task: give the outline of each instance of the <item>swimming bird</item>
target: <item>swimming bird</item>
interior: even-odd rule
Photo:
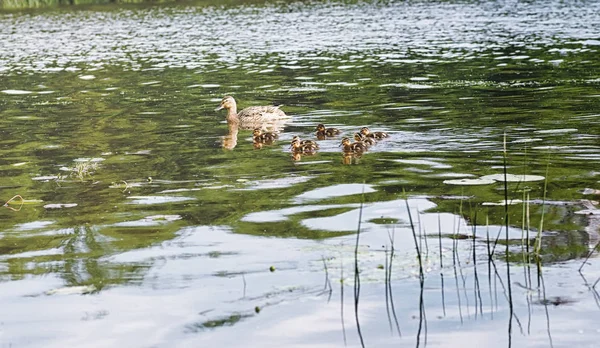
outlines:
[[[276,140],[279,136],[275,133],[271,132],[264,132],[264,134],[260,128],[255,128],[253,131],[253,141],[257,143],[265,143],[269,144]]]
[[[300,136],[294,136],[291,143],[294,144],[295,142],[299,142],[300,145],[309,145],[316,148],[317,149],[319,149],[319,146],[317,142],[313,140],[302,140],[298,137]]]
[[[354,134],[354,138],[357,142],[361,142],[365,144],[368,148],[369,147],[373,145],[376,144],[376,141],[372,138],[367,137],[363,134],[359,132],[358,132]]]
[[[346,152],[354,152],[361,153],[367,150],[367,146],[363,143],[361,142],[357,142],[351,143],[351,140],[348,138],[343,138],[340,146],[343,146],[343,151]]]
[[[223,109],[227,109],[227,121],[230,123],[257,123],[266,122],[289,117],[283,111],[279,109],[282,106],[253,106],[245,108],[239,112],[237,112],[237,105],[235,99],[231,96],[225,96],[222,100],[219,106],[214,110],[217,111]]]
[[[309,143],[303,144],[298,140],[296,141],[292,141],[290,148],[291,148],[292,153],[313,154],[315,154],[318,148],[319,147],[315,144]]]
[[[360,131],[361,133],[367,137],[378,139],[388,138],[388,134],[384,132],[371,132],[368,127],[362,127]]]
[[[340,134],[340,130],[336,128],[327,128],[322,124],[318,124],[316,128],[316,133],[317,137],[323,137],[327,136],[331,137]]]

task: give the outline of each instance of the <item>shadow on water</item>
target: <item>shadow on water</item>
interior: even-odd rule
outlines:
[[[597,3],[489,3],[431,2],[409,3],[332,1],[276,3],[258,1],[251,4],[182,3],[171,6],[110,6],[0,13],[0,76],[0,236],[0,346],[62,347],[66,345],[197,346],[199,341],[224,346],[294,347],[299,346],[537,347],[598,344],[600,311],[598,260],[598,137],[600,133],[597,26],[600,10]],[[240,106],[280,105],[291,117],[274,141],[256,144],[251,131],[228,124],[223,114],[213,111],[224,95],[234,95]],[[339,143],[365,126],[390,134],[363,153],[344,152]],[[309,153],[289,151],[293,136],[318,141],[319,150]],[[340,135],[318,138],[314,128],[320,123],[340,129]]]

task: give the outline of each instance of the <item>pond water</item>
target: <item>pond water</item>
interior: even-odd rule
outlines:
[[[595,253],[585,260],[598,241],[598,210],[600,147],[600,2],[422,1],[403,3],[371,1],[254,2],[227,3],[205,1],[181,5],[61,7],[57,9],[0,13],[0,201],[0,245],[0,347],[190,347],[340,347],[363,346],[502,347],[595,347],[600,341],[599,259]],[[240,107],[276,104],[291,116],[274,144],[255,148],[250,130],[232,130],[216,107],[224,95],[234,95]],[[358,158],[345,158],[338,146],[342,136],[350,136],[364,126],[391,135]],[[316,140],[313,129],[320,123],[341,129],[343,135],[319,141],[320,148],[314,156],[292,157],[288,147],[293,136]],[[540,264],[531,258],[541,227]]]

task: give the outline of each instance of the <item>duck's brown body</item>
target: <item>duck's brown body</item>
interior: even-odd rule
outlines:
[[[298,136],[294,136],[290,146],[292,152],[295,153],[314,154],[319,148],[318,144],[314,141],[310,140],[303,140],[302,142]]]
[[[298,143],[301,145],[307,145],[313,147],[314,147],[319,150],[319,146],[317,142],[312,140],[301,140],[298,136],[294,136],[292,140],[292,145],[297,142]]]
[[[229,123],[237,124],[244,128],[255,128],[257,124],[267,123],[282,119],[289,118],[284,111],[280,110],[280,106],[253,106],[245,108],[239,112],[237,112],[237,105],[235,99],[230,96],[226,96],[222,100],[219,106],[216,110],[227,109],[227,114],[226,118]]]
[[[371,132],[368,127],[363,127],[362,129],[361,127],[360,133],[361,133],[367,137],[376,139],[380,139],[387,138],[388,136],[388,134],[384,132]]]
[[[259,128],[255,128],[253,131],[253,141],[257,143],[265,143],[269,144],[276,140],[278,137],[277,133],[269,132],[264,132]]]
[[[341,144],[342,147],[343,145],[343,151],[347,153],[353,152],[356,153],[361,153],[366,151],[367,147],[364,143],[360,142],[356,142],[352,143],[349,138],[343,138]]]
[[[354,140],[355,138],[356,142],[360,142],[364,143],[367,147],[369,147],[377,143],[376,142],[373,138],[366,137],[364,134],[360,133],[355,133],[354,136]]]
[[[336,128],[326,128],[323,124],[319,124],[316,128],[316,134],[318,138],[332,137],[336,135],[340,134],[340,130]]]

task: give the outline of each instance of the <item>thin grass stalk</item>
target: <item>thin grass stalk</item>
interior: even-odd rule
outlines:
[[[443,260],[442,239],[441,225],[441,221],[439,213],[438,214],[438,240],[439,250],[440,268],[441,290],[441,291],[443,314],[444,318],[446,316],[445,301],[444,285]]]
[[[494,293],[492,290],[492,285],[491,278],[492,280],[491,271],[491,251],[489,229],[489,217],[486,213],[486,243],[488,259],[487,258],[488,270],[488,283],[490,298],[490,303],[491,309],[490,311],[491,315],[491,319],[493,319],[494,307],[493,295]]]
[[[390,240],[391,247],[390,252],[390,257],[388,265],[388,282],[387,286],[389,287],[389,294],[390,302],[392,313],[397,331],[400,338],[402,336],[398,320],[395,309],[395,304],[393,298],[393,293],[391,283],[392,269],[393,261],[395,250],[395,227],[393,227],[391,236],[388,231],[388,236]]]
[[[595,290],[596,286],[600,283],[600,278],[598,278],[592,286],[592,288],[594,288]]]
[[[341,301],[340,311],[342,330],[343,334],[344,346],[347,346],[347,340],[345,327],[344,314],[344,264],[343,255],[340,254],[340,303]]]
[[[525,284],[525,288],[530,288],[532,284],[529,284],[528,276],[529,260],[529,233],[528,229],[529,225],[529,193],[527,189],[523,189],[522,219],[521,242],[521,248],[523,267],[523,272]],[[528,311],[527,333],[530,334],[532,317],[532,304],[530,292],[527,293],[526,299]]]
[[[521,253],[523,256],[523,277],[525,281],[525,285],[527,288],[531,288],[531,267],[530,263],[531,257],[529,253],[529,229],[530,225],[529,204],[529,193],[530,189],[524,186],[523,191],[523,214],[521,228]],[[533,302],[531,291],[527,291],[527,334],[531,335],[531,319],[533,312],[532,302]],[[523,159],[524,167],[527,168],[527,145],[525,145],[525,154]]]
[[[587,279],[581,271],[578,272],[584,281],[585,286],[592,292],[595,302],[599,309],[600,309],[600,295],[589,283]]]
[[[461,302],[460,289],[458,281],[457,262],[457,238],[455,226],[453,226],[452,250],[453,267],[455,282],[455,286],[457,294],[457,299],[461,324],[463,324],[462,306]],[[454,225],[456,225],[455,220],[453,221]]]
[[[360,287],[360,279],[358,261],[358,252],[360,237],[360,231],[362,218],[364,199],[364,190],[363,195],[361,201],[359,212],[359,216],[356,237],[356,241],[354,253],[354,300],[355,318],[357,327],[357,331],[360,339],[361,347],[365,347],[362,333],[359,320],[359,316],[358,311],[359,307]]]
[[[405,202],[411,228],[415,245],[415,247],[419,264],[419,280],[421,289],[420,306],[420,321],[417,336],[417,347],[419,347],[423,320],[426,320],[424,302],[423,296],[424,284],[424,275],[422,257],[418,242],[413,220],[408,200],[405,196]],[[425,324],[425,346],[426,344],[427,337],[426,333],[426,325]]]
[[[528,258],[527,261],[528,265],[531,261],[530,248],[530,233],[531,229],[530,220],[530,194],[528,191],[527,196],[526,207],[527,227],[526,231],[527,239],[526,250]]]
[[[245,273],[242,273],[243,287],[243,298],[247,297],[246,296],[246,288],[247,286],[245,277]]]
[[[324,264],[325,278],[326,276],[325,281],[324,290],[325,292],[328,288],[328,302],[327,300],[328,304],[330,300],[332,295],[332,287],[330,279],[328,273],[328,269],[326,261],[324,256],[322,256],[323,266]]]
[[[600,245],[600,240],[588,253],[585,259],[578,270],[580,273],[581,271],[593,253],[597,250]]]
[[[505,244],[506,242],[505,251],[506,271],[508,287],[509,316],[508,332],[508,336],[509,340],[508,345],[509,348],[512,346],[512,323],[514,311],[512,295],[511,280],[509,257],[509,226],[508,203],[508,192],[507,169],[507,157],[506,138],[507,136],[505,131],[504,135],[503,148],[503,162],[504,184],[504,192],[505,200],[504,204],[505,210]]]
[[[553,348],[553,341],[551,333],[550,322],[550,320],[548,308],[548,301],[546,297],[545,284],[543,276],[542,265],[541,266],[541,261],[538,257],[537,261],[538,271],[538,279],[540,280],[543,299],[540,302],[544,304],[547,324],[547,331],[550,347]]]
[[[428,346],[427,345],[427,321],[425,309],[424,298],[424,281],[423,281],[421,282],[420,283],[420,298],[419,303],[420,305],[419,324],[417,335],[417,343],[416,347],[418,348],[420,343],[420,340],[421,332],[424,328],[424,347]]]
[[[467,318],[470,319],[470,307],[466,286],[466,279],[462,270],[462,267],[460,259],[457,248],[455,248],[456,256],[456,261],[458,265],[458,269],[462,282],[462,288],[464,293],[466,305],[467,313]],[[461,205],[459,218],[459,222],[456,233],[456,236],[458,236],[458,232],[460,229],[460,217],[462,217],[462,203]],[[458,239],[456,239],[456,242],[458,246]]]
[[[385,295],[386,311],[389,325],[390,333],[393,334],[393,330],[391,316],[389,301],[389,289],[388,285],[389,281],[388,274],[388,254],[387,245],[384,250],[385,256],[384,270],[385,274],[384,282],[385,288]]]
[[[523,190],[523,196],[522,213],[522,217],[521,238],[521,248],[522,258],[524,266],[525,268],[526,260],[525,247],[526,215],[527,214],[526,207],[526,195],[527,191]]]
[[[541,241],[543,228],[543,224],[545,211],[545,205],[547,194],[547,188],[549,168],[549,159],[546,167],[546,171],[544,183],[544,188],[542,206],[542,210],[540,222],[540,226],[537,234],[536,241],[535,253],[537,258],[541,257],[540,256],[541,248]]]
[[[483,317],[483,314],[481,294],[479,281],[477,268],[476,251],[476,234],[477,212],[475,212],[475,216],[474,221],[475,223],[473,227],[473,234],[472,238],[473,242],[472,247],[473,267],[474,271],[474,284],[475,298],[476,304],[475,302],[476,315],[477,317],[477,305],[479,302],[479,311]]]
[[[509,302],[509,298],[507,294],[512,289],[507,289],[507,288],[504,283],[501,276],[498,271],[497,267],[494,261],[492,260],[491,262],[493,266],[494,272],[495,278],[494,276],[495,281],[499,282],[501,286],[502,292],[506,301]],[[513,317],[519,328],[522,335],[524,335],[524,332],[522,324],[516,313],[517,312],[513,312]],[[497,306],[495,310],[498,310]]]
[[[417,220],[419,228],[419,235],[420,247],[422,251],[423,249],[422,247],[424,242],[425,245],[425,259],[428,259],[429,251],[427,239],[426,231],[421,222],[421,218],[418,206],[417,204]]]

